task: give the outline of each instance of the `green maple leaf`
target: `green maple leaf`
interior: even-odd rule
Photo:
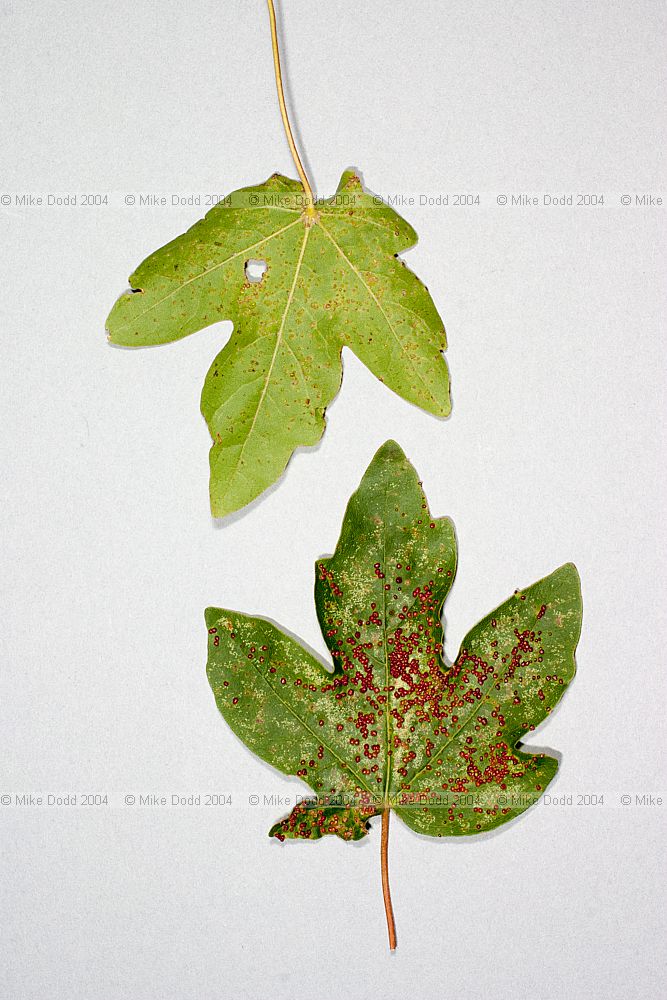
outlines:
[[[381,447],[349,503],[335,555],[316,564],[315,602],[322,631],[333,658],[333,670],[326,668],[295,640],[268,621],[213,607],[205,612],[209,636],[208,676],[221,714],[249,749],[284,773],[301,777],[316,794],[271,828],[273,837],[313,839],[329,833],[351,841],[367,835],[369,817],[383,813],[383,823],[393,809],[412,830],[434,836],[474,834],[490,830],[518,815],[535,802],[557,773],[557,759],[522,746],[521,737],[550,714],[575,674],[574,653],[581,627],[581,597],[577,571],[571,563],[514,595],[479,622],[467,635],[452,666],[443,661],[442,609],[456,569],[456,543],[452,522],[446,518],[433,519],[415,472],[395,442]]]
[[[303,211],[304,193],[300,183],[276,174],[261,185],[234,192],[185,233],[147,258],[130,277],[131,290],[116,302],[106,322],[109,338],[114,344],[137,347],[171,342],[224,319],[234,322],[233,335],[211,365],[203,387],[201,407],[213,440],[210,456],[210,495],[213,515],[224,516],[251,502],[281,475],[295,447],[316,444],[324,429],[326,408],[341,386],[341,349],[348,346],[382,382],[406,400],[440,417],[450,413],[448,370],[441,352],[446,348],[445,330],[427,289],[397,256],[417,242],[414,230],[387,205],[363,191],[359,178],[349,170],[342,176],[336,196],[317,203],[315,216]],[[266,269],[261,280],[250,280],[247,262],[262,261]]]

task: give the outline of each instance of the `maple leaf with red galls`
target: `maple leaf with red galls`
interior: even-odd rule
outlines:
[[[213,607],[205,612],[209,638],[208,675],[219,709],[231,728],[257,755],[286,774],[300,776],[316,794],[271,828],[272,837],[316,839],[331,833],[345,840],[358,840],[368,834],[370,818],[382,813],[382,862],[386,901],[390,918],[386,849],[390,810],[417,833],[440,837],[478,834],[492,829],[521,814],[540,797],[557,772],[557,759],[523,746],[521,739],[552,712],[575,673],[574,654],[581,627],[581,596],[577,569],[569,563],[526,589],[519,590],[469,631],[453,664],[443,660],[442,608],[454,578],[457,556],[453,523],[447,518],[432,518],[415,471],[395,442],[387,442],[378,452],[349,503],[335,554],[316,563],[315,600],[319,621],[333,660],[333,670],[269,621]]]

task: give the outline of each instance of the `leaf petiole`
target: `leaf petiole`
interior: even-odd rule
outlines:
[[[382,815],[381,842],[381,868],[383,895],[387,924],[389,940],[389,946],[392,951],[396,949],[396,936],[395,923],[391,898],[389,881],[388,860],[388,846],[390,811],[390,807],[386,806],[383,810]]]
[[[287,139],[294,162],[306,194],[306,216],[314,218],[316,214],[314,204],[315,200],[313,192],[298,152],[288,117],[283,87],[275,9],[273,0],[267,0],[269,15],[275,76],[281,115]]]

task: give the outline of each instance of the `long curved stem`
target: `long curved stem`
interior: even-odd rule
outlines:
[[[283,87],[275,9],[273,0],[267,0],[271,32],[274,67],[280,110],[287,139],[294,162],[306,195],[306,213],[311,216],[316,215],[314,206],[315,198],[296,146],[289,120],[286,106]]]
[[[390,950],[395,950],[396,946],[396,931],[389,882],[388,859],[388,844],[390,811],[389,807],[385,807],[382,813],[381,846],[381,865],[382,883],[384,903],[387,922]]]

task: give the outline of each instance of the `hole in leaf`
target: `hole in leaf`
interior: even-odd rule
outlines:
[[[265,260],[257,259],[250,259],[245,262],[244,267],[246,278],[250,283],[260,283],[267,270],[267,264]]]

